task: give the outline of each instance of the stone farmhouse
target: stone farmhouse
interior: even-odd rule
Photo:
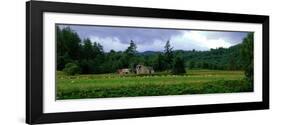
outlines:
[[[136,74],[150,74],[154,73],[154,71],[152,67],[141,65],[140,64],[136,66]]]
[[[117,72],[118,74],[122,75],[134,73],[139,74],[152,74],[154,73],[154,69],[151,67],[138,64],[134,70],[132,72],[132,70],[128,68],[118,69]]]
[[[118,74],[122,75],[126,74],[130,74],[131,73],[130,69],[126,68],[122,69],[118,69],[117,72]]]

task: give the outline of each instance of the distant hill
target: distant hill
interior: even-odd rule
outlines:
[[[175,50],[174,53],[176,55],[184,58],[187,67],[190,67],[190,63],[193,63],[191,68],[199,68],[218,69],[226,69],[233,70],[242,69],[242,63],[240,54],[240,50],[241,44],[238,44],[228,48],[224,48],[210,49],[209,51],[205,51],[189,50],[188,51],[182,50]],[[144,56],[146,57],[155,56],[161,53],[162,52],[150,51],[144,51],[146,52],[141,52],[137,54],[140,56]]]
[[[162,53],[158,51],[145,51],[143,52],[138,52],[138,55],[142,55],[147,56],[154,55]]]

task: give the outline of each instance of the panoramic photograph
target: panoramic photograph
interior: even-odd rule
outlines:
[[[253,73],[254,57],[253,59],[254,32],[223,31],[184,29],[177,29],[142,27],[101,26],[92,25],[56,24],[56,100],[75,99],[100,98],[135,97],[146,96],[157,96],[180,95],[230,93],[253,92],[254,82]]]

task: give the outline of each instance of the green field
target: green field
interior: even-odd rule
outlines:
[[[181,75],[171,75],[164,73],[159,73],[151,75],[132,75],[104,74],[96,75],[98,74],[82,75],[68,76],[58,70],[56,78],[56,89],[57,99],[70,99],[93,98],[123,97],[148,96],[171,95],[196,94],[219,93],[248,92],[253,91],[253,87],[250,83],[246,82],[245,77],[243,71],[234,71],[212,70],[187,70],[187,74]]]

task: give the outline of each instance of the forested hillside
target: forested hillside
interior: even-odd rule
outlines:
[[[209,51],[194,51],[196,50],[190,51],[176,51],[176,53],[182,55],[186,61],[187,62],[187,66],[192,69],[193,68],[215,69],[219,69],[236,70],[241,70],[242,68],[243,62],[241,59],[241,51],[240,53],[241,44],[239,44],[228,48],[222,48],[212,49]]]

